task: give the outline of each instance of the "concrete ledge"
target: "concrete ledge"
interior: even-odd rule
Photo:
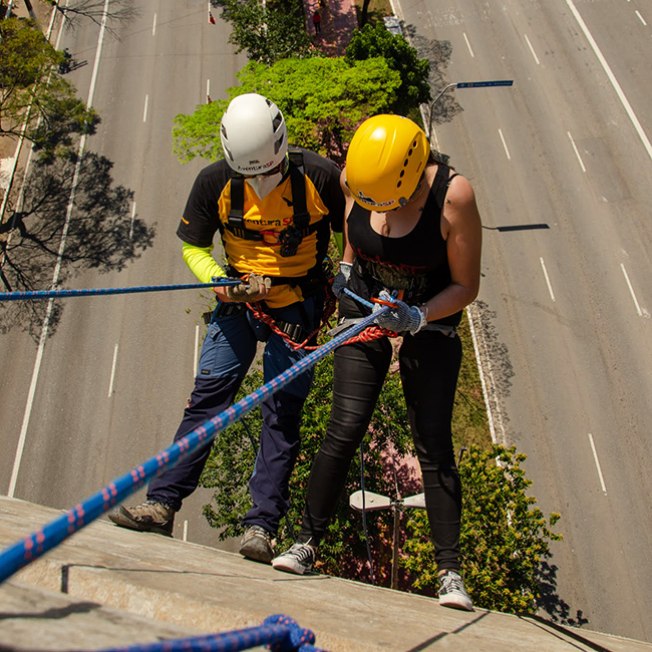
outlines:
[[[172,625],[159,623],[104,607],[96,603],[85,600],[75,600],[67,596],[43,590],[33,586],[11,580],[0,587],[0,650],[48,650],[95,649],[156,642],[161,640],[180,638],[196,635],[193,631]]]
[[[27,588],[60,594],[66,618],[49,617],[36,598],[31,602],[41,609],[35,616],[30,610],[8,620],[18,632],[26,622],[35,637],[28,643],[42,648],[42,635],[55,625],[64,632],[57,637],[65,646],[98,647],[106,643],[82,643],[79,637],[86,627],[85,619],[97,618],[107,625],[114,620],[134,624],[140,642],[183,635],[227,631],[261,624],[268,615],[284,613],[315,633],[317,646],[336,652],[388,650],[407,651],[445,649],[484,651],[525,650],[556,651],[599,650],[652,652],[652,645],[579,629],[565,629],[528,619],[482,610],[466,613],[439,607],[437,600],[320,575],[301,577],[279,573],[268,566],[246,561],[236,554],[155,535],[127,531],[102,520],[89,525],[43,557],[23,569],[0,588],[0,618],[4,619],[23,598],[29,603],[30,597],[16,594]],[[0,496],[0,547],[5,548],[58,517],[60,511]],[[0,621],[3,639],[6,625]]]

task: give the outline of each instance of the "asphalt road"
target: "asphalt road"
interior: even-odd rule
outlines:
[[[68,299],[55,334],[38,347],[27,337],[14,332],[3,337],[0,355],[4,369],[0,402],[4,454],[0,463],[0,492],[48,506],[69,508],[170,444],[192,386],[196,361],[204,330],[201,315],[211,304],[209,291],[193,290]],[[208,97],[224,97],[226,88],[236,83],[235,74],[247,60],[241,55],[235,57],[224,22],[208,23],[206,3],[161,0],[144,3],[134,21],[111,24],[120,40],[86,20],[74,31],[63,31],[59,48],[68,47],[76,60],[87,62],[67,76],[77,86],[80,96],[94,106],[103,118],[96,134],[86,141],[85,151],[98,153],[112,161],[113,183],[134,191],[130,220],[117,238],[137,237],[138,222],[155,229],[154,245],[123,269],[100,275],[91,270],[76,276],[73,287],[123,287],[197,282],[181,259],[181,242],[174,234],[194,177],[207,161],[181,165],[172,153],[171,122],[178,113],[190,113]],[[201,515],[201,506],[210,500],[210,492],[200,490],[185,504],[175,523],[175,536],[201,543],[217,545],[216,535]],[[140,501],[142,491],[128,501]]]
[[[611,633],[652,641],[649,605],[652,600],[650,414],[652,356],[650,258],[651,156],[643,138],[652,134],[649,82],[651,9],[641,0],[514,0],[498,3],[455,0],[445,6],[422,0],[401,0],[395,10],[420,37],[450,42],[453,54],[445,73],[447,81],[514,79],[514,88],[457,90],[454,95],[463,110],[436,130],[440,146],[476,187],[484,223],[483,286],[475,314],[495,438],[525,451],[532,490],[544,512],[560,511],[564,542],[554,547],[555,591],[549,608],[558,618]],[[196,291],[68,299],[58,330],[40,346],[17,332],[3,336],[0,348],[0,418],[4,454],[0,458],[0,491],[49,506],[68,508],[169,444],[191,385],[205,301]],[[181,166],[171,152],[171,119],[231,86],[245,58],[233,56],[223,24],[209,25],[205,2],[151,0],[132,23],[115,26],[120,42],[105,34],[98,56],[98,27],[87,24],[61,37],[75,57],[89,62],[69,76],[102,115],[102,124],[85,147],[112,160],[115,183],[134,190],[134,217],[157,229],[153,247],[124,269],[99,276],[89,271],[75,278],[75,287],[104,287],[192,282],[174,232],[191,183],[202,162]],[[178,516],[175,535],[216,546],[216,538],[199,513],[210,492],[198,491]]]
[[[556,594],[548,599],[548,611],[560,620],[642,640],[652,640],[652,512],[649,505],[652,492],[651,428],[652,364],[652,284],[650,208],[652,204],[652,107],[648,78],[652,53],[650,4],[623,0],[510,0],[498,3],[463,0],[441,4],[427,0],[397,0],[396,9],[417,42],[433,38],[451,45],[451,57],[445,72],[447,82],[513,78],[512,88],[455,89],[459,110],[451,120],[435,126],[438,144],[476,188],[484,226],[483,281],[478,304],[474,310],[495,438],[528,454],[525,466],[532,482],[531,492],[544,512],[562,514],[556,529],[565,540],[553,546],[551,582]]]

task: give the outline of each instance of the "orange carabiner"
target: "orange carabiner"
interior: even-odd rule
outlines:
[[[371,302],[379,305],[386,306],[393,308],[397,307],[397,304],[394,302],[381,299],[375,297],[371,299]]]
[[[396,296],[393,301],[389,301],[381,299],[377,297],[371,299],[372,302],[380,305],[387,306],[394,308],[397,307],[396,301],[402,300],[404,295],[404,290],[397,290]]]

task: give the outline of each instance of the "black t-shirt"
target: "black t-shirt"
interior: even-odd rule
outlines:
[[[344,199],[339,183],[340,170],[333,162],[310,151],[301,148],[306,189],[306,207],[310,217],[310,226],[319,223],[319,227],[303,238],[295,255],[286,257],[280,256],[279,234],[287,227],[293,224],[293,212],[291,183],[289,173],[274,190],[261,200],[245,181],[243,215],[245,229],[258,232],[263,236],[262,240],[251,240],[239,237],[225,228],[231,207],[231,171],[224,159],[206,167],[197,175],[176,234],[185,242],[200,247],[211,247],[216,232],[220,230],[227,264],[240,274],[251,273],[263,276],[301,278],[311,269],[322,262],[327,250],[331,229],[340,233],[343,227]],[[301,299],[300,291],[288,285],[274,285],[266,302],[273,307],[280,307]]]
[[[445,196],[449,181],[450,167],[440,164],[425,204],[423,212],[414,228],[403,237],[393,238],[380,235],[371,227],[369,211],[355,203],[347,219],[349,241],[356,255],[349,286],[353,292],[366,299],[376,296],[383,288],[403,291],[403,300],[412,304],[425,302],[451,284],[451,276],[447,254],[447,245],[441,234],[441,218]],[[456,326],[461,319],[461,311],[436,322]],[[357,310],[344,301],[344,313]]]

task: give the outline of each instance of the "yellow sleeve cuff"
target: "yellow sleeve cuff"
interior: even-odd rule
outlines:
[[[201,283],[210,283],[213,277],[225,277],[226,273],[222,267],[216,262],[212,255],[213,246],[205,247],[198,247],[184,242],[182,248],[182,256],[185,263]]]

